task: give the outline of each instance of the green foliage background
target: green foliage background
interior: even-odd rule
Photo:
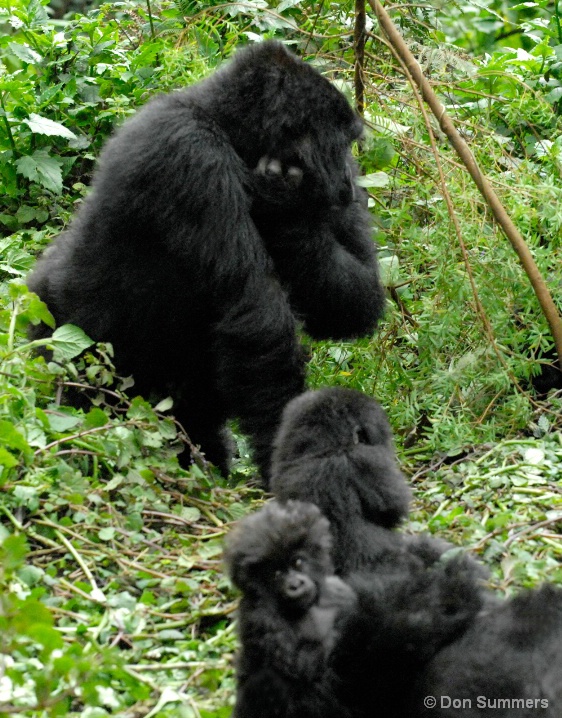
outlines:
[[[0,713],[17,716],[227,717],[232,708],[235,595],[221,572],[221,546],[229,524],[263,501],[242,436],[232,476],[225,482],[200,457],[189,473],[179,468],[175,454],[188,439],[174,422],[171,401],[153,407],[141,397],[128,400],[113,373],[111,346],[94,347],[76,327],[58,328],[51,343],[57,363],[47,363],[25,337],[29,322],[52,321],[45,307],[22,283],[35,258],[63,228],[86,193],[94,162],[107,135],[153,94],[195,82],[228,58],[238,45],[275,35],[316,65],[353,99],[353,4],[282,0],[224,3],[203,1],[90,3],[90,14],[60,14],[86,5],[58,2],[58,17],[40,0],[0,1]],[[538,398],[528,382],[552,356],[552,342],[527,279],[485,205],[433,121],[426,123],[412,91],[370,17],[365,71],[367,138],[356,151],[364,171],[389,298],[387,318],[375,336],[352,343],[318,343],[310,347],[309,385],[343,384],[377,396],[389,413],[401,459],[415,487],[416,502],[408,530],[428,530],[471,547],[490,565],[499,590],[561,578],[560,398],[555,394]],[[560,306],[562,218],[562,35],[558,2],[439,4],[397,7],[392,15],[528,243],[556,301]],[[88,386],[95,405],[86,413],[60,405],[63,386]],[[444,201],[436,164],[440,161],[462,233],[460,245]],[[438,157],[431,152],[430,131],[437,137]]]

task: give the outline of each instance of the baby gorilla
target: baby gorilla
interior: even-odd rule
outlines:
[[[373,714],[406,718],[413,682],[423,666],[445,645],[459,636],[483,603],[476,564],[462,558],[440,562],[415,572],[388,564],[377,573],[350,576],[345,583],[331,573],[329,524],[314,505],[290,501],[283,505],[273,501],[257,513],[243,520],[229,537],[225,557],[233,583],[242,591],[238,621],[241,649],[238,667],[238,687],[234,717],[238,718],[365,718]]]
[[[267,481],[272,441],[285,403],[304,389],[305,356],[297,338],[297,317],[314,338],[351,337],[371,333],[382,315],[385,301],[371,235],[370,215],[352,181],[356,170],[349,145],[361,135],[362,124],[343,95],[327,79],[276,42],[268,41],[238,51],[233,60],[208,78],[180,92],[157,96],[122,126],[104,148],[92,181],[92,190],[69,227],[39,261],[27,284],[48,306],[57,324],[76,323],[95,341],[112,342],[118,374],[135,378],[135,392],[156,399],[173,396],[175,416],[214,464],[227,474],[231,449],[224,430],[227,419],[238,418],[241,430],[249,435],[262,476]],[[52,329],[41,324],[33,329],[33,337],[47,337]]]
[[[234,718],[345,718],[346,713],[333,694],[333,679],[327,662],[337,638],[336,617],[339,612],[349,611],[355,600],[354,592],[334,574],[329,554],[330,538],[327,521],[315,505],[289,501],[283,506],[273,502],[241,522],[228,537],[225,559],[232,581],[242,592],[238,618],[238,629],[242,648],[239,657],[237,674],[238,684]]]
[[[375,400],[357,391],[334,387],[305,393],[289,402],[283,413],[281,425],[273,445],[271,489],[279,500],[295,499],[316,504],[329,520],[333,541],[332,556],[337,573],[344,574],[363,568],[374,568],[383,562],[421,567],[432,564],[451,545],[429,536],[408,537],[396,534],[393,530],[407,514],[411,495],[396,460],[389,423],[383,410]]]

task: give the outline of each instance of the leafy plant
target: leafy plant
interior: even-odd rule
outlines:
[[[188,439],[173,419],[170,401],[154,407],[114,373],[110,345],[94,347],[77,328],[59,327],[51,340],[31,343],[24,334],[30,322],[52,321],[46,307],[22,285],[36,255],[68,221],[76,204],[83,200],[98,150],[112,130],[155,92],[181,87],[209,72],[239,44],[272,35],[287,41],[349,93],[353,64],[353,3],[269,2],[124,2],[104,4],[89,14],[52,22],[46,0],[0,2],[0,375],[0,704],[12,713],[34,716],[173,716],[227,718],[233,698],[234,596],[220,569],[221,544],[230,523],[262,502],[243,437],[237,437],[240,458],[228,483],[215,475],[202,458],[187,471],[179,467],[175,454]],[[560,398],[554,394],[539,402],[528,383],[550,356],[552,342],[518,262],[436,127],[438,151],[467,252],[458,244],[439,184],[427,126],[411,89],[383,43],[367,42],[365,74],[367,135],[356,151],[364,171],[389,298],[387,318],[376,335],[351,343],[320,342],[311,347],[309,385],[341,384],[377,395],[390,415],[403,465],[412,475],[417,501],[409,530],[428,530],[472,547],[491,565],[500,589],[533,584],[545,577],[559,582]],[[559,257],[561,216],[560,36],[558,14],[547,4],[501,5],[495,0],[483,5],[399,8],[401,28],[529,244],[543,275],[554,289],[562,285]],[[95,402],[81,411],[60,401],[68,391],[85,391]],[[449,42],[475,50],[475,58],[455,50]],[[54,356],[35,353],[50,347]]]

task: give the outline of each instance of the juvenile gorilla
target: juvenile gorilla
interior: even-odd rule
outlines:
[[[405,536],[392,531],[409,512],[410,491],[398,466],[393,446],[391,430],[384,411],[375,400],[357,391],[334,387],[305,393],[295,398],[286,406],[274,445],[271,482],[272,491],[279,500],[295,499],[316,504],[329,520],[333,541],[332,556],[337,573],[344,574],[363,568],[374,568],[384,562],[414,567],[429,565],[451,546],[445,542],[428,536]]]
[[[483,598],[478,584],[479,568],[462,557],[411,571],[389,563],[376,572],[348,577],[345,583],[331,574],[329,524],[314,505],[289,500],[285,505],[272,502],[257,513],[242,521],[229,537],[225,557],[234,584],[243,592],[237,619],[241,646],[237,676],[239,680],[234,718],[366,718],[374,715],[407,718],[413,682],[426,662],[443,646],[457,638],[480,608]]]
[[[76,323],[95,341],[110,341],[114,346],[116,368],[121,375],[133,374],[136,392],[155,398],[172,395],[175,414],[192,439],[225,474],[228,470],[229,452],[224,426],[229,417],[239,417],[241,429],[250,435],[262,476],[267,480],[272,439],[285,403],[304,389],[304,356],[295,334],[295,312],[313,337],[351,337],[373,331],[385,306],[369,224],[369,215],[352,180],[356,170],[348,147],[361,134],[361,124],[344,98],[323,76],[275,42],[267,42],[239,51],[232,62],[207,79],[183,91],[157,97],[125,124],[105,146],[93,179],[92,191],[70,226],[39,262],[27,284],[45,301],[58,323]],[[34,336],[49,336],[49,327],[38,326]]]

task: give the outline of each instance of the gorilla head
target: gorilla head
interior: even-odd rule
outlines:
[[[225,554],[225,561],[233,582],[249,600],[272,602],[281,613],[304,614],[318,600],[321,582],[334,572],[330,556],[331,541],[328,522],[315,505],[289,501],[285,506],[272,502],[240,523],[230,535]]]
[[[376,401],[360,392],[335,387],[305,393],[289,402],[284,411],[273,454],[271,487],[274,493],[281,500],[292,498],[316,503],[331,522],[347,521],[349,517],[361,516],[365,520],[386,528],[393,528],[407,515],[410,498],[410,492],[398,467],[393,447],[391,430],[384,412]]]
[[[249,167],[256,167],[263,156],[275,157],[283,166],[299,168],[303,173],[298,195],[305,202],[320,200],[330,205],[348,204],[352,196],[351,175],[348,162],[350,143],[361,136],[364,126],[343,95],[310,65],[297,58],[278,42],[270,41],[248,47],[211,78],[221,92],[206,90],[205,99],[209,105],[208,110],[227,133],[235,150]],[[326,132],[327,117],[330,125],[338,128],[338,132]]]

